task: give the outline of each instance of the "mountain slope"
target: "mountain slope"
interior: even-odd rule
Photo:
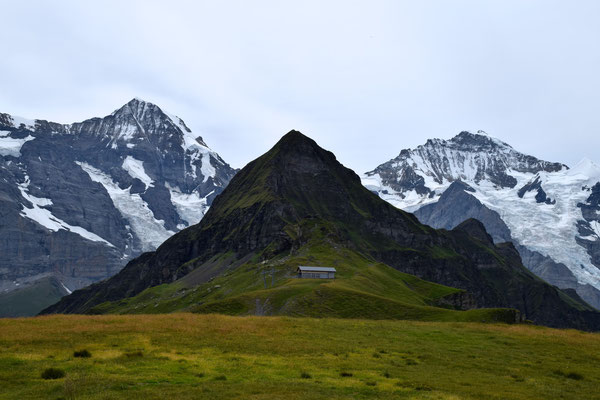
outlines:
[[[453,182],[462,181],[471,188],[466,192],[485,208],[498,214],[510,233],[502,239],[514,241],[529,269],[537,272],[544,270],[544,278],[553,284],[574,289],[588,302],[600,308],[600,219],[599,215],[600,167],[586,159],[570,170],[566,165],[544,161],[517,151],[507,144],[480,131],[476,133],[463,132],[449,140],[433,139],[413,150],[402,150],[398,157],[383,164],[362,176],[365,186],[399,208],[412,211],[438,201]],[[477,209],[466,209],[462,202],[463,196],[456,196],[452,206],[439,207],[437,214],[457,216],[453,224],[445,224],[430,216],[422,221],[438,227],[451,228],[460,220],[476,217]],[[569,271],[571,283],[566,286],[565,269]],[[426,212],[417,213],[422,219]]]
[[[157,105],[134,99],[108,116],[67,125],[40,120],[31,121],[0,113],[0,290],[5,291],[29,284],[50,274],[72,290],[113,275],[130,259],[145,251],[152,250],[174,233],[199,221],[216,195],[222,191],[235,172],[177,117],[164,112]]]
[[[584,304],[539,280],[522,266],[518,253],[510,244],[496,246],[478,221],[470,221],[451,231],[437,231],[420,223],[413,215],[399,210],[367,190],[354,172],[342,166],[333,155],[299,132],[290,131],[269,151],[243,168],[217,198],[201,222],[171,237],[154,252],[147,253],[132,261],[115,277],[75,292],[44,312],[131,312],[142,309],[148,311],[150,305],[159,312],[187,309],[203,312],[307,314],[345,316],[344,308],[350,299],[357,304],[352,309],[363,308],[362,317],[378,317],[400,315],[424,316],[429,313],[418,307],[433,307],[439,319],[461,319],[483,312],[496,319],[519,318],[516,314],[501,310],[472,310],[458,317],[449,315],[439,306],[446,301],[450,308],[495,307],[514,307],[536,322],[553,326],[600,329],[600,315]],[[294,280],[295,268],[302,263],[333,265],[339,270],[336,282]],[[425,287],[426,296],[411,284],[411,279],[419,287]],[[413,276],[399,275],[399,271]]]
[[[467,218],[474,218],[482,222],[486,229],[492,237],[495,243],[509,242],[514,241],[510,230],[496,211],[490,210],[471,194],[476,190],[461,181],[455,181],[450,186],[440,197],[437,202],[428,204],[416,210],[415,214],[421,222],[437,229],[453,229],[460,224]],[[591,285],[578,283],[572,272],[563,263],[557,263],[550,258],[519,244],[515,245],[525,265],[537,276],[562,289],[573,289],[591,305],[600,310],[600,292]]]

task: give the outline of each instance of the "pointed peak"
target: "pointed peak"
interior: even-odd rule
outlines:
[[[281,138],[280,142],[285,140],[289,140],[310,139],[299,131],[292,129]]]
[[[134,104],[143,104],[154,105],[153,103],[146,101],[138,97],[134,97],[134,98],[130,100],[127,104],[131,105]]]
[[[478,220],[474,218],[469,218],[457,226],[452,230],[457,231],[461,231],[467,234],[480,240],[486,244],[493,246],[493,239],[488,233],[483,224]]]
[[[158,106],[153,103],[145,101],[137,97],[135,97],[125,104],[116,110],[111,113],[112,116],[133,115],[138,119],[142,119],[146,115],[162,115],[165,119],[170,117]]]
[[[155,108],[161,110],[158,106],[153,103],[144,100],[137,97],[135,97],[127,103],[124,107],[129,107],[132,109],[137,109],[146,107],[149,108]]]
[[[291,148],[298,147],[303,145],[313,147],[318,147],[317,143],[312,139],[307,136],[296,130],[292,130],[287,133],[279,140],[275,146],[275,148]]]
[[[462,145],[496,146],[508,148],[512,149],[512,146],[492,136],[486,132],[482,130],[478,130],[474,133],[473,131],[464,130],[449,140],[450,142]]]

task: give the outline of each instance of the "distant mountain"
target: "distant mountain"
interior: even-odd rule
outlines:
[[[451,231],[435,230],[418,222],[414,216],[392,206],[362,186],[359,176],[340,164],[333,155],[299,132],[291,130],[269,151],[243,168],[217,198],[201,222],[174,235],[153,252],[143,254],[110,279],[74,292],[43,313],[90,313],[123,312],[136,313],[185,311],[267,315],[295,315],[436,320],[519,321],[524,317],[541,324],[592,330],[600,330],[600,314],[574,296],[565,293],[537,278],[522,265],[518,252],[510,243],[495,245],[481,223],[473,219],[464,222]],[[337,269],[336,280],[295,279],[298,265],[332,266]]]
[[[510,240],[515,242],[527,267],[549,282],[562,288],[573,288],[583,299],[600,309],[600,167],[589,160],[584,160],[572,169],[563,164],[544,161],[517,151],[507,144],[480,131],[473,133],[464,131],[450,140],[432,139],[414,149],[401,150],[399,156],[366,173],[362,179],[365,186],[399,208],[414,212],[421,221],[437,228],[451,229],[467,218],[480,218],[490,232],[499,233],[494,238],[497,242]],[[458,181],[467,185],[453,186]],[[445,194],[452,187],[452,194]]]
[[[235,171],[197,135],[192,133],[180,118],[165,112],[156,105],[134,98],[109,116],[66,125],[42,120],[27,120],[6,114],[0,114],[0,291],[5,292],[51,276],[71,291],[113,275],[121,269],[127,261],[145,251],[151,251],[177,231],[199,222],[214,199],[228,183]]]

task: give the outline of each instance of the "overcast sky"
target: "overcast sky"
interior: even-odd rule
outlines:
[[[600,1],[499,0],[441,1],[148,1],[38,1],[0,0],[3,21],[0,31],[0,112],[67,123],[108,114],[135,96],[150,101],[179,116],[233,167],[241,167],[270,148],[283,134],[292,129],[300,130],[334,153],[346,165],[362,173],[431,137],[450,138],[462,130],[482,129],[528,154],[572,165],[585,156],[600,162]]]

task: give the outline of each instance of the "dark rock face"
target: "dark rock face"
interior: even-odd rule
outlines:
[[[518,196],[522,199],[526,192],[534,191],[538,191],[535,196],[536,203],[555,204],[557,201],[548,198],[546,192],[543,190],[541,181],[539,175],[537,175],[534,180],[528,183],[518,190]]]
[[[474,197],[467,193],[474,190],[467,184],[456,180],[441,196],[438,202],[426,205],[415,211],[415,216],[423,223],[438,229],[453,229],[467,219],[472,218],[482,222],[488,233],[492,236],[494,243],[499,243],[511,241],[510,230],[502,220],[497,212],[493,211],[486,207]]]
[[[508,227],[497,212],[489,209],[473,196],[468,193],[474,190],[464,183],[455,181],[440,197],[438,202],[426,205],[417,210],[415,214],[421,222],[438,229],[458,229],[466,218],[476,219],[482,223],[486,231],[492,236],[494,243],[515,242]],[[589,304],[600,310],[600,292],[592,286],[579,284],[571,271],[564,264],[555,262],[551,258],[531,250],[517,243],[515,246],[521,257],[523,264],[532,272],[549,283],[563,289],[572,288]]]
[[[113,278],[75,292],[43,312],[48,313],[66,312],[71,313],[86,312],[96,305],[108,300],[112,301],[132,296],[151,286],[171,282],[188,274],[208,278],[211,266],[218,257],[230,257],[240,260],[253,255],[265,259],[289,254],[308,242],[317,229],[330,245],[343,246],[362,252],[401,271],[415,275],[423,279],[466,290],[468,297],[448,301],[466,307],[513,307],[537,323],[553,326],[600,330],[600,315],[586,305],[575,302],[559,290],[540,280],[523,267],[518,253],[512,244],[495,245],[480,222],[471,220],[452,231],[436,230],[421,224],[413,215],[397,209],[364,188],[355,173],[339,164],[333,154],[320,148],[314,141],[293,130],[286,135],[267,153],[250,163],[235,176],[199,224],[188,228],[170,238],[154,252],[144,254],[131,262]]]
[[[235,172],[177,117],[166,114],[157,105],[134,99],[108,116],[67,125],[40,120],[26,121],[0,113],[0,290],[8,290],[51,274],[72,290],[113,275],[121,269],[126,261],[145,251],[152,250],[175,232],[198,222],[216,195],[222,191]]]

